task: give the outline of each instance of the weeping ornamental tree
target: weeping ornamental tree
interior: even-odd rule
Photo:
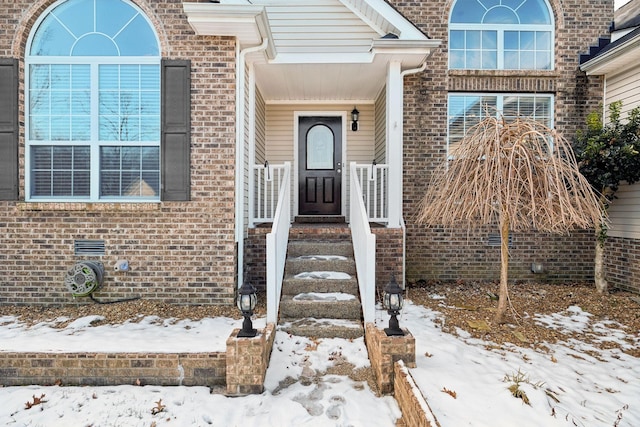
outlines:
[[[588,117],[586,130],[579,132],[574,142],[574,150],[581,172],[600,195],[600,203],[605,213],[613,199],[621,183],[633,184],[640,179],[640,109],[636,108],[631,111],[623,124],[620,120],[622,102],[613,102],[609,108],[609,122],[603,126],[601,115],[593,111]],[[597,241],[596,245],[594,269],[594,278],[596,289],[601,293],[607,292],[608,288],[603,266],[604,246],[607,235],[607,227],[605,223],[600,223],[596,228]]]
[[[501,244],[501,266],[499,300],[495,323],[503,323],[508,303],[508,250],[509,232],[535,230],[540,232],[565,233],[573,229],[593,228],[604,221],[597,196],[585,178],[579,173],[577,163],[569,143],[556,132],[533,120],[524,118],[508,120],[500,116],[485,118],[469,130],[460,142],[452,150],[452,158],[444,162],[436,168],[418,212],[418,221],[433,226],[465,226],[469,229],[489,225],[496,225],[500,228]]]

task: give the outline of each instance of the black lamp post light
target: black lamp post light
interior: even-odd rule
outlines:
[[[237,299],[237,306],[244,317],[243,325],[237,336],[239,338],[251,338],[256,336],[257,330],[253,328],[251,317],[256,306],[257,300],[256,290],[246,279],[238,290]]]
[[[351,112],[352,123],[351,124],[351,130],[353,131],[357,131],[358,129],[359,112],[354,105],[354,109]]]
[[[402,309],[403,303],[403,291],[396,281],[395,276],[393,274],[390,281],[384,289],[383,298],[383,306],[388,312],[390,314],[389,327],[384,329],[387,336],[404,336],[405,334],[400,327],[397,317]]]

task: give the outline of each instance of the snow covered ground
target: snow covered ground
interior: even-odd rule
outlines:
[[[400,326],[409,328],[416,339],[418,366],[410,371],[442,427],[538,427],[569,426],[592,427],[640,427],[640,360],[617,350],[601,350],[574,339],[549,347],[549,352],[542,353],[512,345],[502,349],[471,337],[461,330],[457,336],[441,332],[439,313],[408,302],[400,318]],[[401,413],[393,397],[377,397],[366,384],[338,375],[317,376],[340,358],[345,358],[357,368],[369,365],[363,340],[326,339],[315,341],[278,332],[263,394],[236,398],[211,393],[204,387],[117,386],[111,387],[51,387],[33,386],[0,388],[0,425],[15,426],[332,426],[394,426]],[[151,317],[121,325],[91,326],[92,317],[80,319],[61,330],[50,327],[59,320],[26,328],[16,318],[0,317],[0,351],[142,351],[220,351],[232,329],[240,326],[241,321],[222,318],[185,321],[162,320]],[[536,317],[542,324],[564,331],[607,332],[605,339],[622,343],[622,335],[635,335],[635,346],[640,346],[639,331],[622,331],[620,325],[609,322],[597,322],[577,307],[570,307],[565,312]],[[389,319],[384,311],[377,311],[377,324],[385,327]],[[42,397],[42,402],[26,410],[26,403]],[[264,319],[258,319],[253,325],[264,327]]]

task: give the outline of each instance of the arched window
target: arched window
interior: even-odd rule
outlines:
[[[41,16],[30,36],[25,60],[27,97],[26,132],[27,151],[26,196],[28,200],[79,200],[83,201],[128,200],[160,200],[160,54],[157,36],[144,14],[128,0],[68,0],[56,3]]]
[[[553,68],[553,57],[554,21],[549,7],[545,0],[457,0],[451,12],[449,30],[449,69],[483,69],[548,70]]]

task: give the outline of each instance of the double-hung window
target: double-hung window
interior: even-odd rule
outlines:
[[[533,119],[550,128],[553,128],[553,96],[549,94],[473,94],[451,93],[448,100],[448,157],[455,156],[455,148],[470,128],[488,116],[495,116],[500,114],[507,120],[522,117]]]
[[[43,14],[29,38],[26,61],[26,199],[34,201],[155,201],[160,199],[160,55],[157,37],[147,18],[135,5],[125,0],[68,0],[56,3]]]
[[[449,29],[449,69],[464,69],[549,70],[553,68],[553,50],[554,28],[552,16],[548,5],[545,0],[458,0],[452,8]]]

